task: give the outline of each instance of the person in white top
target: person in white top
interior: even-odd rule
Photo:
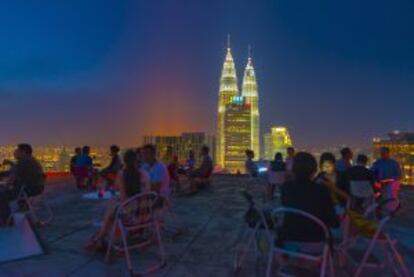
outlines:
[[[171,192],[170,183],[170,179],[168,171],[165,165],[161,162],[156,159],[156,150],[155,146],[149,144],[142,147],[142,156],[144,163],[141,167],[148,173],[149,177],[150,186],[151,190],[157,192],[161,198],[168,198]]]

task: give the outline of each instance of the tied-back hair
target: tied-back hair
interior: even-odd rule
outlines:
[[[136,152],[132,150],[129,150],[125,153],[124,158],[124,164],[123,177],[122,175],[123,180],[123,184],[125,187],[126,193],[128,197],[131,197],[141,192],[141,183],[140,172],[137,165],[137,157]]]

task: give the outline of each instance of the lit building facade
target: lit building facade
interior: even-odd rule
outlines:
[[[414,133],[402,132],[398,132],[396,131],[389,134],[388,138],[375,138],[373,141],[373,145],[374,149],[373,153],[375,158],[379,158],[379,152],[381,147],[389,147],[391,156],[399,162],[401,167],[402,173],[402,183],[409,185],[414,185]]]
[[[292,146],[292,141],[288,129],[285,127],[273,127],[270,129],[270,133],[266,133],[264,136],[264,158],[267,160],[273,160],[275,153],[280,152],[285,158],[287,154],[287,148]]]
[[[217,141],[216,148],[216,162],[218,166],[224,167],[225,145],[225,110],[227,105],[231,103],[231,98],[238,95],[238,89],[237,78],[234,61],[232,55],[230,45],[228,45],[225,59],[222,70],[220,81],[220,85],[218,101],[217,131],[216,137]]]
[[[248,61],[245,69],[244,74],[242,86],[242,96],[246,99],[246,103],[251,106],[251,144],[250,149],[254,151],[256,160],[261,156],[260,147],[260,135],[259,137],[260,129],[260,125],[259,100],[255,73],[251,58],[249,53]]]
[[[225,135],[224,162],[224,167],[227,173],[245,173],[245,150],[250,149],[251,143],[251,107],[246,103],[246,99],[241,96],[234,96],[232,102],[226,106],[224,121],[226,126],[224,134]]]
[[[188,133],[183,133],[179,136],[144,136],[143,141],[144,144],[152,144],[156,146],[157,150],[157,159],[163,159],[166,153],[167,147],[172,146],[174,154],[178,156],[179,161],[183,162],[183,161],[187,160],[189,151],[192,150],[196,153],[196,159],[198,158],[200,153],[203,146],[208,146],[210,150],[210,156],[214,159],[214,154],[215,140],[213,136],[210,136],[202,132],[186,132]]]

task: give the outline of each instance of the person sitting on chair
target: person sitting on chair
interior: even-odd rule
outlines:
[[[119,201],[114,202],[108,207],[106,215],[105,215],[103,224],[99,231],[92,237],[85,247],[88,250],[93,251],[106,250],[105,244],[106,244],[105,240],[115,219],[118,207],[121,204],[130,198],[138,194],[149,190],[149,182],[147,173],[143,170],[138,169],[136,153],[134,150],[128,150],[124,156],[124,167],[121,172],[117,175],[117,179],[116,183],[119,185],[120,191],[120,196]]]
[[[335,213],[334,205],[328,189],[323,185],[312,181],[317,170],[317,163],[315,159],[311,154],[304,152],[300,152],[295,155],[293,165],[293,169],[294,180],[286,183],[282,186],[281,195],[281,201],[283,206],[298,209],[310,213],[318,218],[328,227],[337,227],[339,224],[338,219]],[[324,240],[324,234],[320,227],[314,223],[295,215],[286,214],[282,227],[280,231],[280,241],[320,242]]]
[[[16,200],[23,187],[24,191],[29,197],[38,195],[42,193],[44,189],[45,176],[41,165],[32,155],[33,150],[30,144],[19,144],[14,153],[16,160],[16,162],[10,172],[7,183],[4,187],[0,187],[0,225],[8,224],[6,223],[11,214],[11,210],[9,204],[10,201]]]
[[[85,145],[82,149],[82,154],[77,157],[75,165],[75,171],[77,187],[79,189],[90,186],[92,174],[93,168],[93,161],[91,157],[90,156],[90,147]],[[84,183],[86,179],[87,183]]]
[[[116,145],[112,145],[110,148],[110,152],[111,160],[110,164],[108,166],[101,170],[100,175],[106,182],[106,189],[110,189],[113,188],[117,175],[118,171],[122,168],[122,164],[119,155],[120,148]]]
[[[201,156],[202,162],[200,166],[196,169],[194,171],[190,172],[190,176],[191,190],[194,193],[198,191],[199,186],[207,185],[205,184],[210,180],[208,180],[213,170],[213,162],[210,156],[209,155],[209,149],[207,146],[203,146],[201,150]]]

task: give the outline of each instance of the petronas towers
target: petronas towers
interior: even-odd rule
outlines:
[[[249,55],[245,69],[240,93],[238,87],[238,81],[234,62],[229,41],[221,75],[218,102],[217,132],[216,151],[216,160],[218,165],[232,173],[244,171],[245,150],[249,149],[253,150],[257,159],[260,154],[259,121],[260,118],[256,78],[251,56]]]

